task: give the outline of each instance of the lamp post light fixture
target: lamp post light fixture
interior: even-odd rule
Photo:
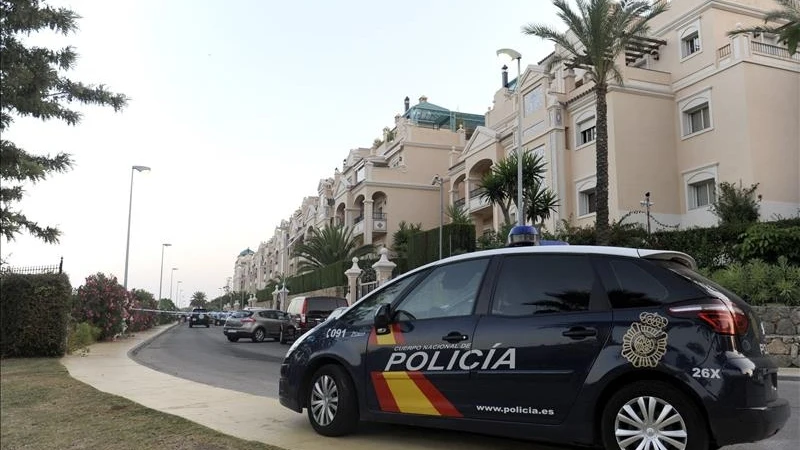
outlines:
[[[173,300],[173,282],[174,272],[179,269],[177,267],[173,267],[171,270],[170,281],[170,297],[169,295],[170,300]]]
[[[162,247],[161,262],[160,270],[159,289],[158,300],[160,303],[162,293],[163,273],[164,254],[164,250],[167,246],[168,247],[172,245],[169,243],[162,243]]]
[[[443,185],[444,179],[437,173],[432,180],[430,185],[438,185],[440,192],[440,212],[439,235],[439,259],[441,260],[443,256],[443,233],[444,211],[444,194]]]
[[[523,170],[522,133],[522,115],[523,111],[521,90],[522,92],[521,65],[521,54],[513,49],[508,48],[498,49],[496,53],[498,56],[503,55],[507,55],[512,59],[516,59],[517,63],[517,76],[515,89],[519,111],[518,110],[516,140],[518,172],[517,189],[517,225],[524,225],[525,221],[525,217],[523,200]]]
[[[148,171],[152,170],[146,166],[133,165],[131,173],[130,193],[129,204],[129,209],[127,233],[126,246],[126,251],[124,271],[124,279],[123,286],[127,292],[128,273],[129,257],[131,222],[132,207],[134,173],[137,172]]]
[[[645,200],[640,201],[640,205],[644,206],[646,211],[647,223],[647,234],[650,235],[651,233],[651,218],[650,207],[654,205],[650,200],[650,193],[649,191],[645,193]]]

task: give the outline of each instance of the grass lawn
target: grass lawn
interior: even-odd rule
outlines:
[[[55,449],[161,450],[166,449],[189,450],[282,450],[277,447],[232,437],[179,417],[152,410],[123,398],[99,391],[72,378],[57,359],[8,359],[0,361],[0,441],[3,450],[22,449],[42,450]]]

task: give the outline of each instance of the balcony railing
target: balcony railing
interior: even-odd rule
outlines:
[[[454,201],[454,206],[458,208],[463,208],[465,205],[466,198],[465,200],[465,198],[461,198]]]
[[[780,58],[791,59],[798,61],[800,61],[800,53],[795,53],[794,55],[790,55],[788,49],[780,46],[754,41],[750,41],[751,45],[751,49],[753,52],[776,57]]]
[[[363,212],[362,214],[354,218],[353,223],[355,225],[363,221],[364,219]]]
[[[373,220],[386,220],[386,213],[376,212],[374,212],[372,216],[373,218]]]
[[[730,55],[731,54],[731,50],[732,48],[730,43],[718,49],[717,54],[718,59],[722,59]]]
[[[353,235],[356,236],[363,234],[364,230],[365,223],[362,219],[361,221],[354,223],[352,230],[353,230]]]
[[[478,188],[470,191],[470,196],[469,207],[470,211],[475,211],[483,208],[489,205],[488,199],[484,198],[483,194],[486,190],[483,188]]]

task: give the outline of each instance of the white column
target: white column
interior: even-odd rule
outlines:
[[[358,266],[358,258],[353,257],[352,262],[352,266],[345,273],[348,280],[348,292],[347,296],[348,304],[353,304],[357,299],[356,295],[358,286],[357,285],[358,277],[361,275],[362,271]]]

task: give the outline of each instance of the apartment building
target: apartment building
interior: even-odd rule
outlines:
[[[609,206],[611,219],[646,222],[644,211],[645,194],[650,193],[652,228],[704,226],[717,223],[709,208],[719,182],[758,183],[762,218],[797,215],[800,210],[800,54],[791,55],[770,35],[727,36],[728,31],[762,24],[764,12],[775,7],[773,0],[671,0],[669,10],[652,21],[652,36],[627,50],[618,60],[624,83],[612,82],[607,96],[609,137]],[[485,115],[465,114],[437,106],[422,96],[414,107],[406,97],[403,114],[396,115],[394,127],[385,129],[383,139],[371,147],[352,149],[332,177],[320,179],[315,197],[307,197],[298,209],[248,261],[252,290],[282,273],[295,274],[297,265],[291,249],[308,237],[311,230],[329,223],[350,226],[360,242],[389,247],[400,220],[422,224],[424,230],[439,224],[439,186],[432,181],[437,174],[444,180],[445,205],[456,204],[469,213],[479,233],[499,229],[503,220],[499,209],[481,198],[481,178],[499,160],[515,149],[516,124],[521,115],[523,150],[540,154],[547,163],[546,182],[559,198],[559,208],[545,224],[551,231],[562,218],[576,225],[591,225],[595,218],[595,101],[592,83],[580,69],[571,70],[557,65],[547,70],[550,57],[564,50],[556,47],[551,55],[523,68],[521,76],[510,80],[504,67],[491,109]]]
[[[663,226],[702,226],[717,223],[708,207],[715,197],[715,186],[724,181],[759,185],[762,218],[796,215],[800,209],[800,53],[792,56],[769,35],[727,37],[728,31],[760,24],[765,11],[776,7],[772,0],[740,0],[718,1],[672,0],[668,11],[652,21],[652,37],[627,50],[618,60],[624,83],[612,83],[608,95],[609,159],[609,207],[612,221],[632,212],[641,212],[649,191],[654,229]],[[505,72],[484,126],[478,127],[461,154],[455,158],[449,172],[451,200],[468,208],[479,233],[500,226],[499,210],[480,200],[480,178],[496,161],[514,150],[518,115],[522,114],[523,150],[540,153],[547,162],[547,183],[560,198],[560,207],[546,226],[551,229],[560,218],[581,226],[594,223],[595,155],[595,102],[593,85],[581,70],[556,66],[546,73],[550,55],[537,64],[525,67],[519,80],[508,81]],[[644,214],[634,214],[628,220],[646,221]],[[517,103],[516,88],[521,87],[522,101]]]
[[[249,281],[240,284],[253,293],[281,274],[294,275],[300,260],[292,256],[296,247],[310,237],[312,230],[322,228],[327,225],[343,225],[351,229],[359,244],[373,244],[379,247],[391,247],[393,234],[398,228],[399,222],[420,223],[424,230],[438,226],[440,218],[440,186],[432,181],[438,176],[444,179],[453,156],[461,153],[476,128],[484,124],[485,116],[453,111],[430,102],[423,95],[413,107],[408,97],[404,98],[403,113],[395,116],[393,127],[384,129],[383,138],[375,141],[371,147],[363,147],[350,150],[332,176],[319,180],[316,196],[306,197],[298,209],[276,229],[269,240],[261,243],[254,255],[240,255],[237,259],[235,273],[249,277]]]

